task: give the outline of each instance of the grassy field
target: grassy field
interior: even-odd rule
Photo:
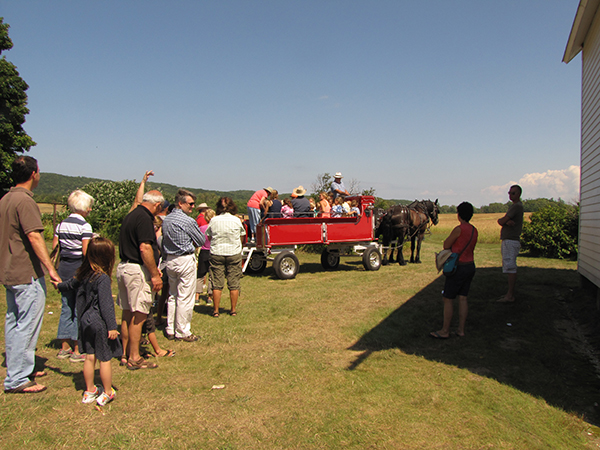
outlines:
[[[475,215],[474,224],[480,228],[481,243],[476,247],[477,272],[470,295],[466,337],[440,341],[428,338],[428,333],[441,327],[443,279],[434,270],[433,255],[456,222],[456,215],[446,215],[423,244],[421,265],[389,266],[367,273],[357,257],[343,259],[338,270],[327,273],[321,268],[318,255],[300,254],[301,270],[295,280],[277,280],[270,264],[262,275],[244,277],[237,317],[212,318],[206,305],[196,307],[191,330],[202,337],[198,343],[169,342],[159,334],[160,344],[178,351],[174,358],[158,361],[158,370],[129,372],[113,361],[116,400],[100,410],[80,403],[84,386],[80,365],[56,359],[55,339],[60,308],[59,295],[51,289],[37,354],[50,374],[42,380],[50,389],[36,396],[0,394],[0,448],[117,448],[288,449],[323,448],[454,449],[591,449],[599,446],[599,381],[593,365],[573,347],[581,343],[570,319],[573,309],[588,300],[580,291],[576,263],[524,257],[519,258],[518,304],[496,304],[495,299],[505,292],[506,280],[499,267],[498,227],[493,225],[498,215]],[[0,313],[5,311],[4,293],[1,289]]]

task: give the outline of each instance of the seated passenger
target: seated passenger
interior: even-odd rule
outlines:
[[[328,200],[328,196],[325,192],[321,192],[319,195],[320,199],[319,204],[319,216],[322,217],[330,217],[331,206]]]
[[[309,198],[309,201],[312,213],[312,217],[316,217],[317,213],[317,211],[316,204],[313,198]]]
[[[331,217],[335,218],[338,217],[342,217],[344,213],[343,205],[344,199],[340,196],[335,199],[334,204],[331,209]]]
[[[309,200],[305,196],[306,191],[303,186],[299,186],[294,189],[293,193],[296,197],[292,199],[292,203],[294,210],[294,217],[309,217],[313,216]]]
[[[271,194],[271,204],[268,210],[266,217],[269,218],[281,218],[282,216],[281,211],[282,207],[282,203],[278,198],[278,190],[273,190]]]
[[[284,199],[283,204],[281,210],[281,216],[284,218],[292,218],[294,215],[294,211],[291,199],[289,197]]]
[[[354,199],[350,202],[350,211],[347,215],[350,217],[357,217],[360,215],[360,211],[358,207],[358,200]]]

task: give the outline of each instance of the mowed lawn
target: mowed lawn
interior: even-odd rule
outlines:
[[[464,338],[453,337],[443,342],[429,338],[428,333],[441,327],[443,278],[436,271],[432,260],[457,218],[446,214],[423,243],[422,264],[384,266],[377,272],[366,272],[358,257],[343,258],[338,271],[323,271],[319,255],[299,253],[300,271],[295,280],[277,280],[270,264],[262,275],[244,277],[237,317],[212,318],[204,304],[195,308],[192,330],[202,338],[197,343],[169,342],[159,333],[160,345],[177,351],[175,358],[157,360],[159,369],[130,372],[113,360],[113,382],[118,391],[115,401],[101,409],[80,403],[84,386],[80,364],[57,360],[55,341],[61,299],[51,287],[37,353],[50,375],[40,380],[50,388],[39,395],[0,395],[0,448],[29,448],[301,449],[312,448],[459,449],[561,449],[598,448],[598,376],[592,364],[574,348],[582,343],[570,319],[573,309],[590,300],[580,289],[575,262],[520,257],[519,262],[518,303],[506,305],[494,302],[506,289],[506,278],[501,274],[497,215],[476,215],[473,223],[481,229],[481,241],[476,250],[477,272],[469,299],[470,313]],[[0,294],[0,312],[5,312],[4,289]],[[224,295],[223,308],[228,309],[228,296]]]

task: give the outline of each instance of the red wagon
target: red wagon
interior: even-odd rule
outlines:
[[[381,263],[381,252],[380,247],[374,236],[375,223],[373,209],[375,198],[371,196],[353,196],[347,200],[358,199],[360,214],[356,217],[327,218],[323,217],[267,218],[257,226],[255,245],[246,245],[244,249],[245,262],[242,270],[260,274],[265,269],[268,261],[272,261],[277,276],[282,279],[290,279],[295,277],[299,269],[299,261],[294,252],[297,245],[312,244],[326,244],[321,256],[322,266],[328,270],[338,268],[340,257],[345,255],[349,249],[355,254],[362,256],[362,261],[366,270],[379,270]]]

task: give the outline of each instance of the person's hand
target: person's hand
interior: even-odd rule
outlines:
[[[161,290],[163,286],[163,282],[161,276],[157,275],[151,278],[152,290],[152,291],[157,292]]]
[[[56,286],[57,284],[62,282],[62,280],[54,268],[55,267],[50,267],[52,268],[49,268],[48,272],[51,279],[51,283]]]
[[[55,289],[58,289],[58,286],[59,282],[51,279],[51,281],[50,279],[52,285],[53,285]]]
[[[146,171],[143,177],[143,181],[146,182],[150,176],[154,176],[154,173],[151,169],[150,171]]]
[[[506,222],[505,225],[510,226],[514,226],[515,224],[516,223],[512,220],[510,220]]]
[[[119,334],[117,330],[109,330],[108,333],[108,338],[112,340],[118,339],[117,338]]]

